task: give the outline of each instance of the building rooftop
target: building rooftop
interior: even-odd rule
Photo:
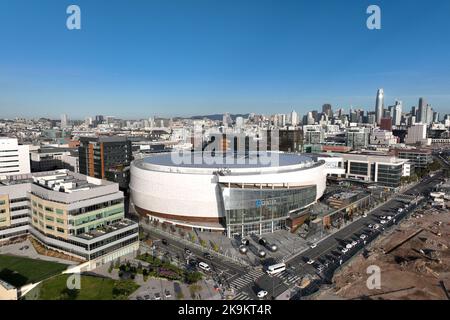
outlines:
[[[274,163],[270,161],[272,156],[277,157],[278,161],[277,166],[279,167],[296,165],[301,164],[314,164],[313,159],[307,156],[291,153],[287,153],[263,152],[259,154],[255,153],[243,154],[245,153],[218,153],[214,156],[203,154],[199,152],[179,154],[175,152],[176,153],[167,153],[159,154],[145,158],[143,161],[146,164],[171,167],[194,168],[218,168],[218,167],[234,169],[241,168],[257,168],[272,167]]]
[[[130,226],[135,225],[137,226],[137,223],[131,220],[126,219],[122,219],[122,220],[113,224],[104,227],[98,228],[89,232],[78,235],[76,237],[88,240],[94,239],[108,234],[116,231]]]
[[[28,174],[9,176],[3,178],[5,179],[0,179],[0,185],[14,185],[26,183],[33,183],[49,190],[51,190],[66,193],[72,193],[78,191],[86,191],[95,188],[113,183],[108,181],[90,177],[72,172],[66,169],[44,172],[39,172]]]

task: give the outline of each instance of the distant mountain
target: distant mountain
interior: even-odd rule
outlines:
[[[219,121],[223,119],[223,114],[215,114],[211,115],[205,115],[193,116],[189,118],[195,120],[200,120],[206,118],[207,118],[214,121]],[[230,114],[230,116],[234,122],[237,117],[239,117],[248,118],[249,114]]]

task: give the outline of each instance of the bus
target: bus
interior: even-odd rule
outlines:
[[[280,263],[278,264],[272,265],[267,268],[266,270],[267,274],[272,275],[274,275],[278,273],[282,272],[286,270],[286,265],[284,263]]]

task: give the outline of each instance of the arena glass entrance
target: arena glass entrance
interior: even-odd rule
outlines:
[[[233,234],[239,234],[245,236],[252,234],[260,234],[270,233],[284,228],[286,224],[286,220],[289,216],[290,212],[303,208],[315,202],[317,193],[317,189],[315,185],[313,186],[273,188],[265,186],[263,188],[233,185],[221,185],[222,191],[223,201],[226,217],[227,236],[231,238]]]

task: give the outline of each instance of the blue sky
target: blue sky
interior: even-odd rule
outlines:
[[[377,88],[384,87],[387,106],[399,98],[408,109],[423,95],[440,113],[450,113],[450,0],[399,0],[391,1],[339,0],[294,1],[276,0],[0,0],[0,117],[43,116],[58,118],[62,112],[74,119],[97,114],[113,115],[125,118],[223,113],[267,113],[288,112],[293,109],[302,114],[327,103],[347,109],[351,106],[373,109]],[[71,4],[79,5],[82,12],[82,31],[66,30],[66,7]],[[382,29],[374,31],[366,29],[366,8],[371,4],[380,5],[382,12]]]

